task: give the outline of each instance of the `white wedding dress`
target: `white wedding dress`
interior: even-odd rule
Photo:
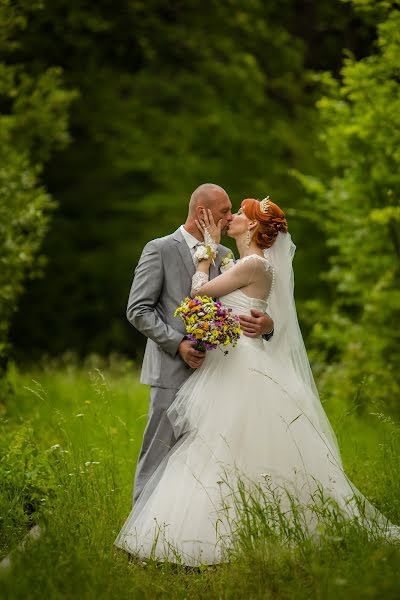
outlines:
[[[358,516],[358,503],[353,501],[354,496],[366,501],[345,475],[334,436],[321,406],[315,411],[316,399],[303,380],[282,356],[275,345],[262,339],[242,336],[236,348],[230,348],[227,357],[219,349],[207,353],[204,364],[183,385],[167,413],[180,439],[148,483],[115,541],[117,546],[138,557],[194,565],[220,563],[228,559],[235,513],[231,496],[238,478],[249,483],[268,482],[271,487],[288,490],[304,507],[322,490],[350,517]],[[268,301],[248,297],[242,290],[235,290],[219,299],[236,314],[249,314],[252,308],[267,312]],[[378,514],[384,527],[387,521],[368,504],[368,512]],[[313,518],[310,514],[308,525],[312,534]],[[266,260],[267,273],[270,266]]]

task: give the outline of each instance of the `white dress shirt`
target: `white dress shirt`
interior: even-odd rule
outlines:
[[[202,243],[185,229],[183,225],[181,225],[180,229],[185,240],[190,250],[194,264],[196,265],[197,264],[194,258],[194,254],[195,252],[196,246]]]

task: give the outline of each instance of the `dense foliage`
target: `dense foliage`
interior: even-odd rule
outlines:
[[[355,401],[359,410],[380,400],[398,411],[400,343],[400,176],[400,12],[394,8],[396,3],[385,3],[388,13],[378,28],[379,33],[374,54],[360,61],[348,56],[342,70],[340,84],[332,78],[326,79],[327,95],[317,102],[322,123],[324,155],[331,169],[331,177],[326,181],[303,178],[318,220],[318,226],[324,231],[331,254],[330,263],[325,279],[332,293],[329,304],[324,304],[317,300],[308,304],[309,313],[314,321],[313,340],[319,349],[327,384],[326,390]],[[376,3],[363,3],[372,8]],[[316,310],[320,317],[315,324]]]
[[[288,0],[278,5],[268,0],[180,2],[168,7],[161,1],[120,0],[112,6],[105,0],[93,4],[83,0],[45,0],[34,2],[1,0],[0,154],[1,270],[0,278],[2,353],[6,357],[8,327],[25,283],[27,289],[13,322],[11,337],[20,356],[31,357],[74,350],[82,355],[118,351],[140,356],[144,341],[124,319],[126,300],[135,264],[146,240],[170,232],[183,221],[189,194],[200,182],[212,180],[225,186],[235,207],[244,196],[270,193],[288,213],[290,229],[298,246],[296,261],[296,288],[302,323],[326,393],[337,395],[346,388],[349,400],[365,406],[367,396],[394,404],[400,387],[395,367],[399,353],[395,323],[398,318],[399,205],[399,144],[398,3],[375,0],[315,4]],[[47,227],[53,197],[58,206],[42,249],[47,261],[43,278],[27,282],[27,277],[43,269],[44,259],[37,258]]]
[[[269,0],[213,0],[166,3],[162,0],[121,0],[111,4],[106,0],[94,3],[83,0],[43,0],[26,30],[21,32],[19,57],[30,70],[45,69],[54,64],[62,67],[65,83],[81,94],[71,108],[72,145],[49,161],[42,177],[59,206],[43,251],[49,259],[45,278],[30,285],[13,328],[13,338],[20,351],[61,353],[67,349],[75,349],[84,355],[91,351],[106,353],[115,350],[139,354],[144,343],[125,319],[125,307],[134,267],[144,243],[150,238],[171,232],[184,220],[189,195],[199,183],[210,180],[225,186],[230,194],[235,207],[244,196],[270,194],[287,209],[298,210],[292,224],[296,238],[308,240],[308,223],[297,219],[302,200],[297,182],[288,176],[288,167],[309,171],[316,168],[315,143],[316,112],[314,105],[320,87],[313,72],[326,68],[338,71],[344,46],[363,54],[374,30],[360,20],[348,4],[286,0],[278,4]],[[323,240],[316,249],[305,243],[298,255],[299,286],[304,290],[316,279]]]
[[[41,166],[49,157],[55,148],[64,147],[68,141],[67,125],[68,107],[75,94],[64,89],[59,68],[39,69],[35,72],[28,72],[24,63],[17,59],[21,50],[20,35],[28,26],[29,18],[41,7],[39,2],[20,2],[15,4],[5,0],[0,0],[0,7],[0,218],[0,359],[3,369],[7,354],[9,324],[22,292],[25,278],[35,273],[40,266],[37,255],[47,229],[49,209],[54,205],[39,180]]]

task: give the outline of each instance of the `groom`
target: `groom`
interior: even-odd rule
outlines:
[[[195,222],[201,215],[203,209],[210,209],[216,224],[222,219],[222,229],[225,233],[232,218],[232,205],[228,195],[223,188],[214,184],[202,184],[191,195],[186,222],[172,234],[149,242],[144,248],[135,272],[127,307],[127,318],[132,325],[148,338],[141,373],[141,383],[150,385],[150,403],[149,414],[136,471],[134,489],[134,503],[138,498],[144,486],[176,441],[166,413],[180,387],[193,372],[202,365],[206,354],[194,349],[191,341],[185,339],[185,328],[182,320],[174,317],[174,312],[184,298],[190,294],[192,277],[195,272],[194,254],[196,245],[203,241]],[[252,310],[252,316],[240,316],[240,323],[243,334],[254,338],[262,334],[267,340],[273,334],[273,322],[267,314]],[[219,244],[215,264],[210,269],[210,279],[218,275],[221,262],[231,250]]]

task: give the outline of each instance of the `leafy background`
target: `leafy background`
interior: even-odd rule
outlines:
[[[201,182],[213,180],[226,188],[235,207],[243,197],[271,195],[287,212],[291,231],[298,246],[296,265],[297,299],[301,321],[315,369],[328,393],[338,393],[346,387],[351,398],[360,396],[360,405],[373,398],[385,401],[394,409],[399,388],[397,323],[399,307],[399,7],[398,2],[363,0],[328,2],[248,0],[164,2],[160,0],[107,2],[0,0],[1,235],[2,272],[0,282],[3,371],[10,354],[25,361],[72,351],[82,357],[94,352],[104,356],[115,351],[140,360],[144,340],[124,319],[126,297],[141,249],[147,240],[171,232],[183,221],[191,191]]]

